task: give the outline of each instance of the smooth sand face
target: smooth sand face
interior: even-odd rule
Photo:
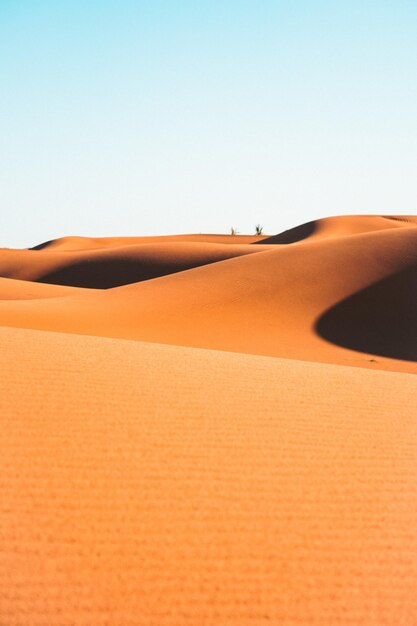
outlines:
[[[49,298],[79,294],[83,294],[83,290],[73,287],[68,287],[59,285],[39,283],[33,281],[29,281],[16,279],[0,278],[0,300],[27,300]]]
[[[272,238],[198,237],[105,239],[66,238],[32,251],[0,250],[0,396],[2,420],[0,502],[0,624],[9,626],[124,625],[259,625],[415,625],[417,612],[416,401],[417,231],[415,218],[355,217],[325,219]],[[106,282],[126,282],[126,270],[139,281],[106,290]]]
[[[5,625],[115,624],[338,624],[415,624],[417,572],[415,487],[417,436],[415,418],[416,378],[411,375],[152,344],[15,329],[2,329],[0,366],[3,430],[1,455],[2,557],[1,617]]]

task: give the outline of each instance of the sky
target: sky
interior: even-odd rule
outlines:
[[[366,213],[397,214],[417,213],[417,2],[413,0],[287,0],[146,0],[0,0],[0,247],[25,247],[65,235],[106,236],[228,232],[233,225],[240,233],[252,233],[259,222],[269,234],[327,215]]]

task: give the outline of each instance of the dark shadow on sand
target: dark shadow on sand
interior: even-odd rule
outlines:
[[[52,244],[54,240],[49,240],[42,243],[36,245],[30,248],[27,249],[31,250],[41,250],[47,248]]]
[[[158,278],[190,269],[217,262],[216,259],[199,262],[174,265],[172,263],[139,261],[135,259],[123,258],[113,258],[109,259],[83,259],[43,275],[36,282],[68,286],[99,289],[106,289]]]
[[[316,221],[312,221],[305,224],[292,228],[274,236],[272,236],[262,240],[263,241],[254,242],[253,245],[276,244],[290,244],[298,242],[307,238],[315,232],[316,228]]]
[[[358,292],[326,311],[318,320],[314,330],[327,341],[352,350],[402,360],[417,361],[417,264],[409,268],[376,283]]]

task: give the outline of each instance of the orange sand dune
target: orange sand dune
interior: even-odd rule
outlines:
[[[156,243],[160,244],[165,243],[196,243],[238,244],[248,244],[255,243],[267,238],[267,236],[235,235],[193,234],[189,235],[144,236],[133,237],[80,237],[74,236],[64,237],[44,242],[32,248],[33,250],[56,249],[71,251],[93,249],[109,247],[123,247],[129,245]]]
[[[0,461],[1,467],[0,622],[6,626],[121,626],[132,625],[301,626],[415,626],[417,612],[416,399],[417,379],[411,375],[128,341],[14,329],[1,329],[0,369],[2,429]],[[223,262],[226,273],[236,264],[268,258],[260,255]],[[247,298],[258,295],[245,283]],[[269,254],[271,264],[279,257]]]
[[[39,283],[23,280],[17,280],[5,278],[0,278],[0,300],[16,300],[39,299],[64,296],[79,294],[85,294],[85,290],[79,288],[56,285]]]
[[[271,237],[267,237],[256,243],[265,244],[287,244],[300,242],[306,239],[324,239],[377,231],[398,228],[406,228],[417,227],[417,217],[413,216],[389,216],[367,215],[356,215],[352,216],[338,216],[316,220],[293,228]]]
[[[411,372],[417,372],[416,297],[417,230],[414,224],[400,228],[394,228],[306,241],[299,244],[272,246],[248,246],[263,253],[242,256],[160,278],[99,293],[93,292],[64,299],[13,303],[3,302],[0,306],[0,324],[66,332],[138,339],[146,341],[199,347]],[[372,288],[377,290],[377,296],[372,299]]]
[[[36,250],[0,250],[0,276],[61,285],[89,288],[107,288],[154,278],[168,274],[238,256],[263,252],[264,248],[243,244],[228,245],[218,243],[178,242],[171,241],[164,243],[156,243],[121,245],[114,247],[79,250],[44,249],[40,251]]]

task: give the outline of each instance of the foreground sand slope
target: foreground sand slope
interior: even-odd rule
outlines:
[[[417,613],[417,525],[416,486],[417,427],[415,418],[416,376],[145,343],[14,329],[0,329],[0,400],[2,417],[0,503],[2,538],[0,549],[0,623],[9,626],[225,625],[342,626],[349,624],[368,626],[415,626]]]
[[[412,223],[376,218],[386,224],[396,224],[393,228],[376,228],[370,232],[350,232],[358,223],[337,220],[338,236],[303,240],[292,245],[248,246],[263,253],[245,255],[163,277],[102,292],[88,291],[74,297],[25,302],[1,302],[0,307],[0,324],[66,332],[100,335],[199,347],[411,372],[417,372],[417,227]],[[345,234],[339,231],[343,225]]]

